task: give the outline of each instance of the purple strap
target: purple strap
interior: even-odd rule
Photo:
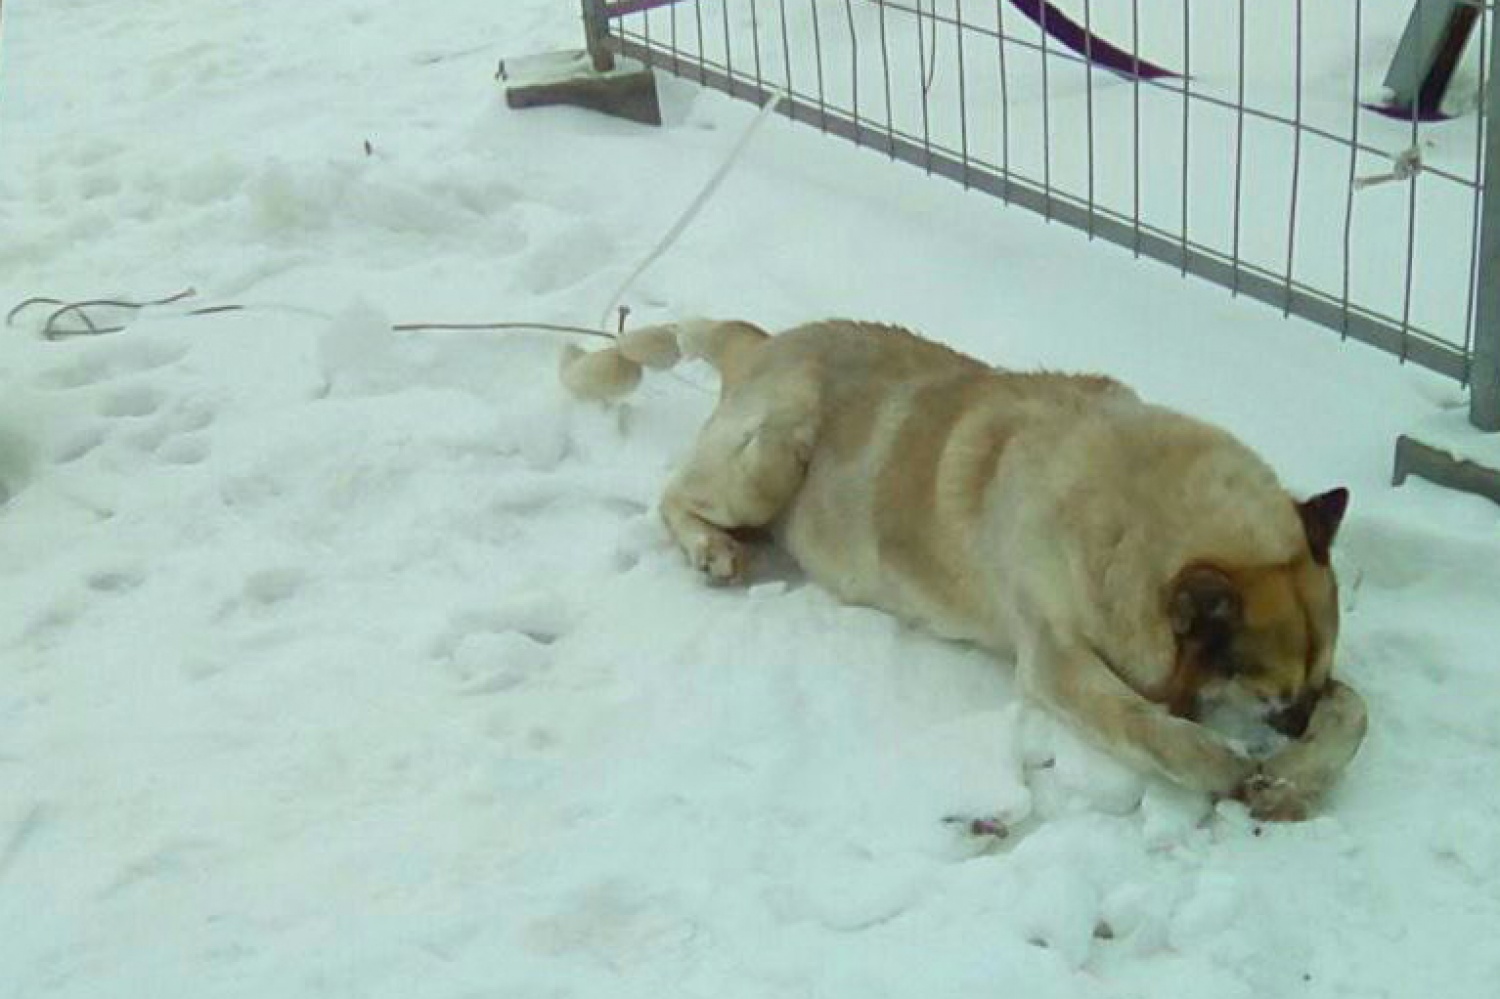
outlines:
[[[1439,108],[1418,106],[1414,115],[1412,108],[1391,104],[1382,104],[1362,103],[1361,108],[1395,120],[1410,122],[1414,119],[1419,122],[1427,123],[1451,120],[1453,116],[1445,114]]]
[[[1012,0],[1012,4],[1056,41],[1101,67],[1128,77],[1150,80],[1162,78],[1175,78],[1181,75],[1142,59],[1102,39],[1068,17],[1047,0]]]

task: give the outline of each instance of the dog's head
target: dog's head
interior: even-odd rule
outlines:
[[[1330,549],[1347,507],[1348,493],[1341,487],[1296,504],[1307,544],[1293,560],[1276,564],[1244,566],[1199,562],[1188,565],[1172,580],[1165,595],[1167,615],[1177,642],[1177,676],[1184,678],[1190,702],[1179,707],[1193,712],[1200,702],[1227,698],[1252,701],[1269,724],[1285,734],[1299,737],[1330,677],[1338,629],[1337,585],[1330,563]]]

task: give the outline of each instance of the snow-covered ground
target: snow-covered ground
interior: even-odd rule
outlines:
[[[705,588],[669,544],[650,507],[713,397],[706,374],[656,379],[615,412],[569,402],[555,383],[556,338],[498,333],[390,334],[389,322],[504,319],[587,323],[715,167],[754,112],[687,84],[662,80],[666,127],[656,131],[571,110],[507,112],[492,78],[496,57],[576,45],[576,7],[568,0],[376,5],[357,0],[121,3],[9,0],[0,50],[0,308],[34,295],[157,297],[192,285],[201,303],[243,302],[258,309],[195,319],[160,308],[113,335],[42,342],[34,308],[0,342],[0,668],[0,996],[270,996],[1491,997],[1500,978],[1500,511],[1476,499],[1387,481],[1394,435],[1463,403],[1456,387],[1335,337],[783,121],[770,121],[703,217],[631,293],[635,322],[705,312],[780,325],[839,313],[908,324],[1000,364],[1107,370],[1151,397],[1223,423],[1263,452],[1299,492],[1347,484],[1356,499],[1338,551],[1346,611],[1340,670],[1370,701],[1372,733],[1346,779],[1313,822],[1270,826],[1126,771],[1014,696],[1007,666],[833,601],[773,557],[748,591]],[[943,818],[982,811],[1015,822],[1006,842],[973,840]]]

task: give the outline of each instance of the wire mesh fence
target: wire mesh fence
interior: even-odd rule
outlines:
[[[1457,0],[1472,11],[1476,41],[1454,67],[1446,103],[1413,102],[1407,111],[1388,108],[1380,79],[1413,8],[1407,4],[1289,0],[1154,0],[776,0],[584,0],[586,19],[611,51],[758,104],[780,93],[782,114],[1115,243],[1460,380],[1494,387],[1499,316],[1485,315],[1482,262],[1485,95],[1490,86],[1493,3]],[[1499,246],[1500,226],[1491,225],[1487,245]]]

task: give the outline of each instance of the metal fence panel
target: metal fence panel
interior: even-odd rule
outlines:
[[[1460,113],[1445,121],[1431,106],[1381,114],[1379,82],[1400,33],[1434,36],[1405,5],[1233,0],[1212,5],[1124,0],[699,0],[586,0],[606,25],[604,42],[612,51],[759,104],[779,91],[783,115],[1072,226],[1465,382],[1474,381],[1476,404],[1500,409],[1500,386],[1499,224],[1487,222],[1482,190],[1497,168],[1479,94],[1492,91],[1493,4],[1455,0],[1481,14],[1465,63],[1446,67]]]

